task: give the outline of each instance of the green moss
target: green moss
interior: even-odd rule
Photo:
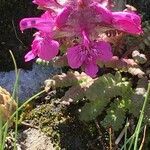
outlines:
[[[97,138],[97,130],[95,127],[95,123],[94,125],[90,123],[87,125],[88,124],[84,124],[80,121],[79,121],[77,117],[73,117],[69,116],[70,112],[64,113],[64,109],[60,104],[56,106],[56,105],[52,103],[50,104],[44,104],[39,106],[31,111],[26,118],[28,120],[32,120],[32,121],[36,126],[40,126],[40,129],[47,135],[51,137],[51,140],[56,149],[62,149],[64,148],[68,150],[74,150],[78,149],[80,150],[87,149],[91,146],[89,142],[94,141],[92,144],[93,145],[98,142],[94,139]],[[70,110],[73,110],[74,106],[69,106],[71,107]],[[71,112],[74,114],[75,116],[75,112]],[[95,147],[97,147],[96,144]]]

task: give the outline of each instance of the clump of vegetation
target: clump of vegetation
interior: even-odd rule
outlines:
[[[48,65],[51,63],[47,60],[54,58],[52,61],[53,65],[61,68],[65,67],[60,75],[56,75],[52,78],[45,81],[45,90],[40,93],[46,92],[55,92],[54,98],[48,97],[44,99],[41,97],[41,102],[30,112],[24,112],[20,117],[34,125],[31,127],[39,128],[50,137],[56,149],[94,149],[105,149],[120,148],[125,149],[127,148],[137,150],[139,134],[142,129],[141,126],[149,125],[150,121],[150,89],[149,85],[150,73],[150,64],[149,60],[150,56],[150,39],[149,35],[150,31],[149,24],[147,20],[147,15],[143,23],[143,29],[144,33],[142,35],[141,20],[139,15],[131,12],[137,10],[128,4],[127,8],[128,12],[123,11],[121,15],[116,16],[109,8],[113,6],[111,2],[105,1],[106,10],[93,1],[89,4],[84,1],[77,1],[77,6],[69,2],[70,7],[66,7],[64,3],[55,1],[51,4],[55,7],[49,7],[48,2],[35,1],[33,2],[40,6],[45,12],[42,17],[21,19],[20,28],[22,31],[29,28],[35,28],[39,30],[36,34],[31,47],[31,51],[24,57],[26,61],[33,59],[37,56],[45,60],[38,59],[36,63]],[[2,35],[8,35],[7,31],[15,32],[13,36],[16,42],[11,41],[8,36],[1,41],[2,50],[8,42],[6,49],[11,49],[17,44],[16,37],[19,43],[18,50],[23,49],[23,53],[25,52],[25,46],[30,41],[18,38],[18,33],[15,27],[15,23],[19,21],[21,14],[14,19],[15,14],[19,12],[17,8],[11,15],[11,11],[4,13],[11,17],[6,22],[2,22],[3,25],[2,30]],[[18,124],[23,124],[22,120],[18,121],[19,117],[19,111],[29,102],[39,94],[30,99],[21,106],[11,115],[12,112],[8,113],[2,112],[8,120],[4,125],[0,120],[0,133],[5,133],[0,135],[0,148],[4,149],[8,128],[9,118],[12,119],[15,115],[15,137],[14,144],[17,140]],[[11,3],[7,1],[1,4],[4,9],[8,7],[13,8],[17,1]],[[24,1],[20,1],[19,5],[19,9],[28,10],[26,5],[22,5]],[[90,16],[88,21],[94,20],[91,27],[91,22],[87,22],[85,10]],[[132,130],[133,135],[127,140],[129,136],[127,130]],[[86,30],[81,27],[80,20],[83,20],[83,27],[88,27]],[[121,22],[129,22],[131,29]],[[16,55],[18,63],[22,52]],[[50,14],[45,10],[52,9],[53,13]],[[62,13],[58,13],[57,6],[61,10],[62,8]],[[122,139],[123,135],[125,139],[124,145]],[[29,16],[33,12],[29,9]],[[2,102],[4,101],[3,92],[2,94]],[[77,25],[78,29],[72,31]],[[130,126],[135,125],[135,130]],[[97,16],[93,18],[93,12]],[[70,19],[70,16],[75,17],[74,19]],[[99,22],[99,15],[101,18],[101,22]],[[142,142],[139,149],[143,147]],[[86,73],[81,72],[82,68]],[[127,34],[136,34],[135,36]],[[73,69],[79,69],[75,72]],[[61,48],[62,52],[58,53]],[[113,23],[109,20],[113,19]],[[100,31],[105,29],[103,33]],[[2,57],[6,54],[2,53]],[[16,76],[18,72],[16,68]],[[118,132],[120,134],[117,139]],[[104,137],[106,133],[108,137]],[[3,110],[0,104],[0,109]],[[122,21],[122,14],[124,17]],[[60,19],[65,18],[64,21]],[[83,15],[77,15],[81,13]],[[97,70],[101,68],[99,72]],[[122,142],[119,146],[120,141]]]
[[[48,103],[38,106],[34,109],[28,114],[27,113],[25,118],[24,116],[25,121],[30,122],[32,123],[33,127],[39,127],[44,133],[50,137],[52,142],[55,149],[64,149],[62,148],[69,149],[78,149],[79,147],[83,149],[86,149],[99,143],[96,139],[96,142],[95,139],[97,135],[96,129],[94,124],[89,124],[89,126],[88,127],[76,117],[72,115],[78,110],[74,108],[79,106],[77,106],[73,105],[69,111],[65,109],[64,110],[64,106],[60,101],[60,99],[56,99],[51,99],[51,103]],[[57,92],[55,96],[55,98],[56,98]]]
[[[127,112],[128,114],[133,113],[137,118],[139,114],[139,110],[141,110],[148,83],[148,81],[146,77],[139,79],[137,87],[134,90],[132,87],[131,81],[129,81],[118,72],[114,75],[110,74],[106,74],[98,78],[94,79],[90,78],[90,77],[83,73],[80,74],[76,72],[77,73],[71,73],[69,72],[68,74],[58,75],[54,76],[53,79],[45,81],[46,87],[47,88],[70,87],[69,89],[61,99],[62,103],[66,104],[64,105],[69,105],[70,103],[74,103],[80,100],[81,102],[85,97],[88,101],[85,104],[81,109],[80,115],[80,119],[84,121],[89,121],[94,120],[100,115],[102,115],[104,119],[102,120],[101,121],[102,125],[106,128],[112,127],[115,130],[119,130],[125,122]],[[139,92],[139,88],[143,90]],[[105,119],[104,116],[104,114],[106,114]]]

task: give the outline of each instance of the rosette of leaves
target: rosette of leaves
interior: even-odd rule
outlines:
[[[69,89],[62,98],[61,102],[67,102],[64,104],[68,104],[71,102],[75,102],[79,100],[82,100],[85,96],[90,102],[85,104],[81,111],[80,118],[80,119],[85,121],[89,121],[94,119],[104,111],[108,109],[105,108],[112,103],[107,113],[104,126],[106,126],[110,123],[107,118],[112,118],[113,121],[113,115],[118,115],[117,118],[122,118],[119,123],[115,121],[120,121],[114,119],[114,123],[113,127],[115,128],[115,127],[119,128],[122,124],[124,121],[126,109],[129,108],[131,96],[133,91],[132,92],[131,84],[123,79],[120,73],[116,73],[116,75],[108,74],[107,74],[95,79],[93,79],[85,74],[86,73],[81,73],[81,74],[77,72],[73,73],[74,72],[68,72],[67,74],[57,75],[55,76],[51,79],[45,81],[46,89],[62,87],[70,87]],[[111,109],[115,110],[119,110],[112,115],[108,112],[111,111],[112,113]],[[120,99],[115,101],[113,98],[114,98],[118,99],[117,96]],[[121,113],[116,113],[120,111],[122,112],[122,116],[121,117]],[[119,106],[117,105],[121,105],[121,107]],[[121,103],[120,101],[121,98]],[[117,123],[118,125],[115,124]]]
[[[127,110],[131,105],[131,99],[133,92],[130,82],[125,80],[121,75],[120,73],[116,73],[115,75],[109,74],[104,75],[96,80],[94,82],[88,89],[86,92],[86,96],[89,100],[89,103],[86,103],[83,107],[80,114],[80,119],[86,121],[90,121],[96,119],[96,117],[102,114],[106,113],[106,115],[104,119],[101,123],[104,127],[112,127],[116,130],[122,127],[123,122],[124,124],[125,119],[125,115]]]
[[[88,76],[84,73],[73,72],[69,72],[66,74],[56,75],[51,79],[45,81],[46,90],[53,88],[59,88],[68,87],[68,89],[65,93],[65,95],[61,98],[61,102],[64,102],[65,105],[71,105],[69,104],[73,102],[75,103],[80,100],[87,99],[87,101],[83,107],[81,109],[79,116],[82,121],[92,121],[96,119],[97,117],[102,118],[101,121],[101,125],[105,127],[106,128],[111,127],[115,130],[116,130],[120,129],[125,122],[126,120],[126,114],[130,113],[134,115],[136,117],[138,117],[144,101],[144,95],[145,95],[148,82],[148,78],[144,77],[140,79],[139,80],[135,89],[132,88],[132,84],[118,72],[117,71],[115,75],[109,73],[94,79]],[[146,114],[146,118],[148,118],[149,111],[147,111]]]
[[[90,76],[86,75],[83,71],[81,74],[76,71],[74,72],[69,72],[66,74],[64,73],[60,75],[56,75],[51,79],[46,80],[45,83],[45,87],[46,91],[47,91],[52,88],[53,89],[60,88],[71,87],[65,93],[65,94],[61,99],[61,101],[66,102],[69,104],[71,102],[75,102],[85,97],[85,93],[86,91],[91,85],[94,81],[96,79],[92,79]]]
[[[116,130],[120,129],[125,122],[127,114],[128,113],[132,114],[136,117],[139,117],[140,111],[141,110],[143,105],[147,87],[148,85],[148,81],[147,77],[144,77],[140,79],[137,83],[137,87],[133,90],[132,85],[129,81],[127,81],[123,78],[122,78],[121,74],[117,72],[115,75],[109,74],[104,75],[96,80],[94,82],[87,90],[85,94],[88,99],[89,99],[89,103],[86,103],[81,110],[80,117],[81,120],[86,121],[91,121],[95,119],[99,116],[105,119],[101,119],[101,125],[106,128],[112,127],[115,131]],[[145,122],[149,122],[150,118],[149,115],[150,113],[149,104],[148,104],[145,110],[145,116],[144,118]]]

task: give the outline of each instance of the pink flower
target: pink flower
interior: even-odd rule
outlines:
[[[128,12],[114,12],[112,13],[113,17],[113,22],[112,20],[113,27],[121,31],[123,31],[127,33],[134,34],[141,34],[143,32],[141,26],[141,20],[140,16],[134,13]]]
[[[105,7],[109,9],[112,9],[110,8],[114,7],[114,3],[112,1],[114,0],[95,0]]]
[[[75,3],[74,6],[71,2],[60,10],[58,14],[57,12],[57,16],[55,19],[55,24],[57,28],[58,26],[58,35],[62,35],[60,34],[63,33],[63,37],[73,37],[78,36],[80,37],[82,30],[88,30],[89,34],[94,35],[95,37],[94,36],[95,40],[102,31],[104,26],[107,26],[107,30],[111,28],[111,25],[113,18],[111,11],[110,11],[102,5],[95,2],[91,4],[91,0],[86,1],[82,0],[78,0],[78,3]]]
[[[67,22],[68,18],[73,10],[71,7],[66,7],[60,11],[56,18],[56,22],[55,22],[57,27],[59,28],[64,26]]]
[[[56,1],[58,0],[33,0],[33,3],[38,5],[42,7],[51,7],[52,5],[56,5],[55,6],[60,4]]]
[[[32,43],[31,47],[32,47],[31,51],[28,52],[25,56],[25,60],[26,62],[31,60],[35,58],[37,56],[42,59],[45,60],[49,61],[50,60],[56,56],[58,54],[59,50],[58,51],[59,47],[59,43],[57,41],[53,40],[51,40],[51,38],[47,35],[41,35],[43,34],[38,32],[35,34],[35,38]]]
[[[95,77],[97,72],[98,72],[98,67],[96,63],[98,59],[99,60],[107,61],[111,59],[113,55],[111,51],[111,47],[109,43],[101,41],[97,42],[90,42],[85,32],[83,30],[83,39],[84,37],[83,43],[73,47],[69,48],[67,52],[68,63],[71,68],[79,68],[81,66],[83,67],[86,73],[87,74],[91,76],[91,77]]]
[[[46,11],[41,17],[27,18],[22,19],[20,22],[20,27],[21,31],[22,31],[29,28],[35,28],[41,31],[46,32],[51,32],[54,26],[54,20],[50,12],[48,11]]]
[[[59,10],[63,8],[69,1],[70,4],[70,0],[33,0],[33,3],[38,5],[42,8],[47,9],[45,10],[50,10],[54,12],[59,12]],[[74,3],[73,0],[72,2]]]
[[[111,25],[113,17],[111,11],[107,9],[107,8],[100,4],[95,2],[96,3],[92,3],[90,7],[91,7],[91,12],[93,10],[98,17],[101,22],[102,23],[106,23]]]
[[[29,28],[36,28],[40,32],[36,35],[32,45],[32,49],[25,57],[27,62],[37,56],[45,60],[50,60],[58,54],[59,44],[56,40],[60,41],[64,38],[70,43],[71,43],[67,50],[67,55],[68,63],[71,68],[77,68],[82,67],[88,75],[94,77],[98,71],[97,61],[100,60],[106,61],[112,58],[111,46],[108,42],[104,42],[100,37],[101,35],[105,33],[109,30],[117,30],[131,34],[137,35],[142,33],[141,24],[141,20],[140,16],[133,12],[113,12],[110,10],[112,6],[112,0],[33,0],[33,4],[34,3],[38,5],[46,11],[41,17],[29,18],[22,19],[20,23],[20,28],[22,31]],[[71,40],[78,39],[74,45]]]
[[[44,60],[50,61],[48,60],[50,60],[58,54],[59,48],[59,44],[57,41],[53,40],[52,39],[53,34],[52,33],[54,26],[54,22],[53,17],[49,11],[47,11],[39,18],[26,18],[22,20],[21,20],[20,24],[20,28],[22,31],[29,28],[35,28],[41,31],[35,34],[35,38],[32,43],[31,47],[32,47],[31,51],[28,52],[25,56],[25,61],[29,61],[33,59],[37,56]]]
[[[66,32],[66,35],[68,35],[67,32],[72,33],[71,37],[72,36],[77,35],[77,37],[80,33],[82,29],[90,30],[89,31],[89,33],[96,36],[95,39],[101,33],[111,29],[115,29],[131,34],[140,34],[142,33],[141,24],[141,17],[133,12],[112,12],[108,9],[106,8],[104,4],[109,2],[107,1],[109,0],[98,0],[102,2],[100,3],[90,0],[88,2],[83,0],[78,0],[79,4],[77,5],[72,5],[72,3],[65,6],[61,9],[57,15],[56,19],[55,24],[60,30],[61,33],[61,31]]]

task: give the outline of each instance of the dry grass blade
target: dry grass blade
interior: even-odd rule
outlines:
[[[139,150],[142,150],[145,140],[146,132],[147,126],[145,124],[144,131],[142,140]]]

